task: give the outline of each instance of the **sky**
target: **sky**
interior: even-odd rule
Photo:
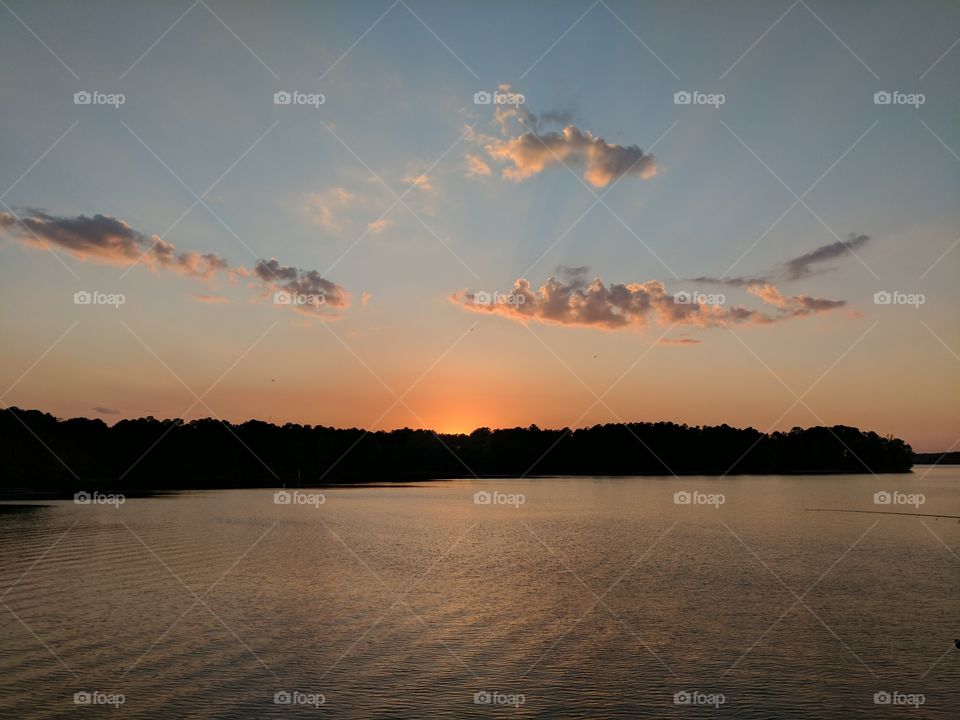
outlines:
[[[762,431],[843,423],[903,438],[919,451],[954,449],[960,439],[960,202],[960,94],[960,6],[951,2],[453,2],[445,1],[84,3],[4,0],[0,9],[0,315],[2,403],[70,417],[213,417],[370,428],[578,427],[608,422],[647,421],[752,426]]]

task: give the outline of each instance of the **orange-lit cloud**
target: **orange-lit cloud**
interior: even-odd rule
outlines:
[[[304,210],[309,218],[329,231],[333,232],[341,230],[350,220],[341,217],[340,212],[355,198],[354,194],[341,187],[334,187],[322,193],[313,192],[305,193],[303,197],[304,201]]]
[[[350,295],[342,286],[321,277],[317,271],[284,266],[275,259],[257,261],[252,269],[241,267],[230,268],[226,259],[216,254],[178,251],[174,245],[155,235],[151,237],[134,229],[127,222],[105,215],[56,216],[40,210],[31,210],[22,217],[18,218],[11,213],[0,213],[0,232],[18,237],[27,246],[53,246],[67,252],[78,260],[112,265],[131,266],[140,262],[155,271],[167,270],[208,282],[220,274],[231,280],[253,277],[262,283],[264,292],[281,292],[293,297],[289,303],[297,310],[333,315],[349,305]],[[199,295],[198,299],[203,302],[218,302],[209,295]],[[314,300],[309,303],[296,302],[302,295]]]
[[[90,217],[83,215],[73,217],[52,215],[40,210],[31,210],[18,220],[12,213],[0,213],[0,230],[17,233],[25,244],[35,246],[53,245],[65,251],[78,260],[125,266],[140,262],[154,269],[167,269],[189,276],[209,279],[219,271],[228,271],[227,260],[213,253],[178,252],[175,246],[156,235],[150,237],[136,230],[125,222],[112,217],[99,214]]]
[[[467,153],[465,157],[467,164],[467,175],[473,177],[482,177],[489,176],[493,173],[490,167],[483,159],[476,155]]]
[[[415,175],[411,175],[403,178],[403,182],[410,184],[419,189],[425,191],[433,191],[433,186],[429,177],[425,174],[421,174]]]
[[[606,285],[600,278],[587,279],[585,267],[559,269],[563,279],[551,277],[535,292],[526,278],[517,279],[510,293],[495,293],[463,291],[453,294],[450,299],[465,309],[476,312],[497,314],[521,322],[531,321],[614,330],[629,328],[643,328],[650,319],[663,326],[676,324],[700,327],[722,327],[734,324],[768,324],[843,307],[847,301],[811,297],[806,295],[786,296],[771,284],[750,285],[747,290],[763,302],[765,309],[752,309],[739,305],[727,307],[716,301],[686,293],[669,294],[659,280],[636,283]]]
[[[629,174],[647,178],[654,176],[657,170],[655,158],[638,147],[609,144],[602,139],[569,124],[562,131],[543,133],[528,132],[507,140],[494,140],[488,143],[485,149],[492,158],[511,162],[512,166],[504,168],[502,175],[509,180],[520,181],[538,174],[547,168],[567,164],[584,167],[584,178],[595,187],[604,187],[616,178]]]
[[[393,222],[385,218],[382,218],[378,220],[368,223],[367,228],[370,233],[377,235],[381,233],[389,227]]]

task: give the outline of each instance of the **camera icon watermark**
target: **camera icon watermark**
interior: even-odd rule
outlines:
[[[888,491],[882,490],[875,493],[873,497],[874,504],[879,505],[909,505],[918,508],[925,503],[925,495],[921,493],[905,493],[897,491]]]
[[[525,703],[525,695],[521,693],[508,693],[497,691],[490,691],[482,690],[474,693],[473,698],[474,704],[479,705],[506,706],[510,706],[518,708]]]
[[[309,106],[318,109],[322,105],[326,103],[326,98],[324,94],[320,93],[309,93],[295,90],[293,91],[279,91],[274,93],[273,98],[274,105],[296,105]]]
[[[523,94],[510,92],[491,92],[482,90],[474,93],[473,98],[474,105],[502,105],[515,106],[525,104],[525,97]]]
[[[499,305],[518,306],[523,305],[526,301],[526,296],[519,293],[506,293],[482,291],[478,291],[472,294],[472,300],[474,305],[490,306]]]
[[[125,495],[120,493],[103,493],[96,491],[89,492],[85,491],[80,491],[74,494],[74,504],[83,505],[112,505],[116,509],[126,501]]]
[[[273,300],[274,304],[282,305],[303,306],[317,306],[325,304],[325,297],[324,293],[303,293],[280,290],[273,293]]]
[[[925,695],[921,693],[905,693],[897,691],[887,691],[884,690],[874,693],[873,698],[874,705],[905,706],[911,706],[916,709],[925,703]]]
[[[275,705],[305,706],[317,708],[325,704],[326,700],[324,695],[320,693],[311,693],[294,690],[279,690],[274,693],[274,697],[273,701]]]
[[[699,91],[690,91],[682,90],[674,93],[673,98],[674,105],[702,105],[711,106],[717,109],[726,102],[724,93],[706,93]]]
[[[273,498],[274,505],[309,505],[316,508],[325,503],[325,496],[321,493],[306,493],[299,491],[280,490],[274,493]]]
[[[473,501],[475,505],[502,505],[511,506],[517,508],[525,503],[525,495],[521,493],[505,493],[496,491],[478,491],[473,494]]]
[[[73,293],[73,304],[78,305],[107,305],[112,306],[117,309],[126,302],[126,298],[124,294],[120,293],[105,293],[98,291],[87,291],[84,290]]]
[[[674,693],[673,698],[674,705],[712,707],[716,709],[727,702],[724,693],[707,693],[696,690],[684,690]]]
[[[674,293],[673,299],[676,304],[707,305],[722,305],[726,303],[726,298],[724,294],[720,293],[705,293],[698,291],[691,291],[684,290]]]
[[[106,693],[94,690],[83,690],[74,693],[73,698],[74,705],[85,706],[108,705],[117,708],[126,703],[126,698],[124,694],[120,693]]]
[[[912,106],[917,109],[924,104],[926,99],[924,94],[920,93],[906,93],[899,91],[876,91],[873,96],[873,101],[875,105],[907,105]]]
[[[125,95],[121,93],[106,93],[98,91],[79,91],[74,93],[72,102],[76,105],[107,105],[116,108],[126,103]]]
[[[925,294],[919,293],[906,293],[898,291],[889,291],[883,290],[874,293],[873,300],[875,305],[908,305],[917,308],[926,302]]]
[[[674,504],[679,505],[706,505],[711,506],[717,509],[726,502],[725,495],[720,493],[703,493],[697,490],[691,491],[682,490],[674,493],[673,500]]]

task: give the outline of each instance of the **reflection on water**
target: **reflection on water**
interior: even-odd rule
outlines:
[[[272,490],[220,491],[128,500],[119,507],[62,502],[0,515],[0,717],[58,718],[95,712],[137,718],[365,717],[646,717],[710,715],[710,703],[735,717],[874,718],[907,712],[891,705],[923,702],[916,716],[952,718],[960,695],[958,600],[960,596],[960,523],[930,518],[803,512],[806,507],[914,510],[875,503],[877,491],[924,497],[920,512],[960,515],[957,468],[918,469],[914,474],[882,477],[593,478],[436,482],[418,486],[306,490],[277,504]],[[75,701],[118,705],[93,709],[75,705]]]

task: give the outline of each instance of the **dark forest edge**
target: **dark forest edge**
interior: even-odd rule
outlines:
[[[0,491],[5,497],[62,496],[84,489],[110,490],[130,494],[186,489],[306,486],[469,477],[572,475],[689,475],[839,473],[907,473],[915,462],[911,447],[901,440],[846,426],[798,428],[766,434],[752,428],[740,429],[727,426],[689,426],[666,422],[598,425],[581,429],[542,430],[536,427],[491,430],[483,427],[468,434],[441,434],[426,430],[367,431],[292,424],[280,426],[256,420],[235,425],[211,418],[191,421],[146,419],[122,420],[111,426],[98,419],[60,419],[39,410],[0,409]]]

